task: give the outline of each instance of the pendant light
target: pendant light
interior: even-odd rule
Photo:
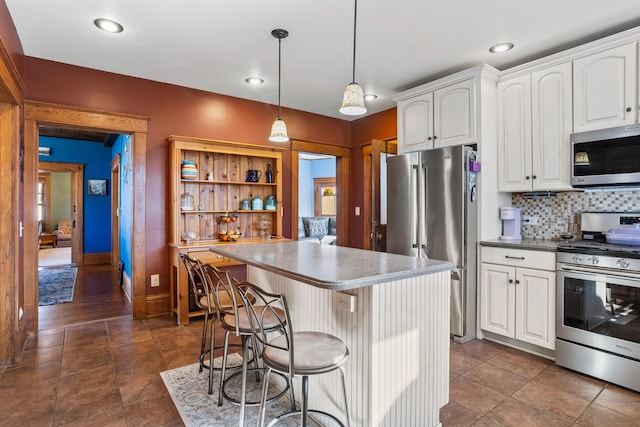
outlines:
[[[285,142],[289,141],[285,122],[281,118],[281,40],[289,35],[288,31],[283,29],[273,29],[271,35],[278,39],[278,48],[279,50],[278,57],[278,114],[277,118],[273,123],[269,140],[273,142]]]
[[[355,0],[354,19],[353,55],[352,81],[346,88],[344,92],[343,101],[342,105],[339,111],[343,114],[348,115],[361,115],[366,113],[366,108],[364,104],[364,97],[362,88],[355,80],[356,43],[357,4],[357,0]]]

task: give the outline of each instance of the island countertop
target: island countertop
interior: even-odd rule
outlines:
[[[352,248],[303,242],[289,241],[290,242],[262,243],[246,245],[236,245],[232,243],[210,247],[211,251],[241,262],[270,271],[291,279],[329,290],[348,290],[386,282],[455,269],[454,263]]]

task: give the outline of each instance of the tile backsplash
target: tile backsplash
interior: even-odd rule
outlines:
[[[626,190],[620,189],[612,190],[600,189],[581,192],[568,192],[556,193],[554,197],[542,197],[525,198],[522,193],[512,193],[512,205],[521,208],[523,216],[538,216],[538,225],[532,225],[522,224],[522,237],[537,239],[559,239],[560,234],[566,231],[569,223],[574,223],[573,234],[576,238],[580,236],[580,216],[581,212],[597,211],[620,212],[640,212],[640,188]]]

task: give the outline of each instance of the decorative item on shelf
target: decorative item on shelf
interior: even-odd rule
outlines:
[[[194,209],[194,196],[187,192],[181,195],[181,210],[186,211],[193,211]]]
[[[240,201],[240,210],[251,210],[251,203],[249,199],[247,198],[245,198]]]
[[[262,215],[256,220],[254,225],[256,230],[260,231],[260,237],[265,238],[267,237],[267,231],[271,229],[271,221],[264,215]]]
[[[273,195],[267,195],[265,199],[265,210],[276,210],[276,197]]]
[[[263,210],[263,201],[261,197],[257,196],[253,198],[251,205],[251,209],[254,210]]]
[[[188,243],[198,239],[198,235],[196,232],[190,231],[185,231],[181,233],[181,239],[186,242]]]
[[[191,161],[182,160],[181,172],[181,176],[183,180],[196,180],[198,177],[198,172],[196,163]]]
[[[265,175],[266,177],[266,182],[269,183],[273,183],[273,173],[271,163],[267,163],[267,167]]]
[[[213,173],[207,173],[206,176],[206,180],[208,181],[212,181],[214,180],[214,176]]]
[[[218,217],[217,220],[218,223],[230,223],[238,221],[239,215],[235,213],[230,214],[226,213],[225,214]]]
[[[240,238],[241,234],[240,230],[230,231],[225,231],[221,230],[219,233],[219,239],[226,242],[235,242]]]
[[[262,173],[260,170],[256,170],[252,169],[247,171],[246,180],[245,178],[246,182],[258,182],[262,175]]]

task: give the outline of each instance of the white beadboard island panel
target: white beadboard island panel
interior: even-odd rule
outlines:
[[[335,248],[313,253],[325,257],[323,261],[313,257],[300,262],[326,266],[328,259],[335,255],[339,258],[342,272],[319,273],[322,269],[311,269],[323,277],[305,281],[307,273],[278,271],[283,266],[295,270],[290,261],[308,250],[315,251],[302,246],[321,246],[310,243],[287,242],[280,248],[281,243],[267,244],[271,252],[250,254],[251,248],[258,245],[227,246],[215,248],[215,252],[243,261],[253,258],[247,267],[247,279],[273,292],[284,293],[287,297],[295,330],[310,330],[326,332],[340,337],[350,349],[350,358],[346,366],[347,389],[352,426],[440,426],[439,411],[449,400],[449,334],[450,264],[432,260],[423,260],[416,266],[420,273],[395,271],[391,264],[398,266],[404,262],[415,263],[413,258],[347,248]],[[344,419],[341,387],[339,374],[335,372],[309,378],[310,407],[333,413]],[[348,293],[356,295],[356,310],[352,313],[341,309],[333,303],[333,294],[344,285]],[[349,264],[361,272],[350,276],[345,270]],[[300,378],[296,378],[296,394],[300,396]],[[359,273],[363,276],[360,287],[354,281]],[[430,273],[424,261],[432,263],[433,268]],[[367,258],[366,268],[362,268],[362,257]],[[263,260],[270,264],[265,268],[260,265]],[[335,282],[326,281],[326,277],[335,277]],[[283,264],[278,267],[280,254]]]

